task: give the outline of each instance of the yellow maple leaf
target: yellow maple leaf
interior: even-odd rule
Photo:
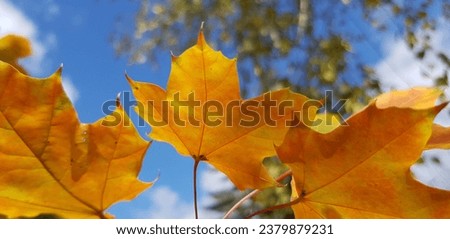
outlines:
[[[332,131],[336,128],[341,125],[340,121],[341,117],[339,114],[326,112],[326,113],[318,113],[314,119],[314,123],[313,124],[312,123],[310,128],[318,132],[323,133],[327,133]]]
[[[240,96],[239,84],[236,63],[236,59],[228,59],[219,52],[213,50],[206,42],[202,32],[199,33],[197,44],[184,52],[181,56],[172,58],[172,67],[167,87],[167,91],[154,84],[135,81],[127,77],[134,94],[139,103],[135,111],[152,126],[151,138],[172,144],[179,153],[186,156],[191,156],[194,160],[206,162],[226,174],[239,189],[252,188],[262,188],[276,185],[275,181],[268,173],[262,164],[263,158],[275,155],[273,144],[281,142],[287,129],[286,124],[293,119],[293,109],[300,110],[308,100],[305,96],[293,93],[287,89],[267,93],[249,100],[242,100]],[[319,103],[315,102],[308,106],[309,117],[313,119]]]
[[[394,91],[390,93],[382,94],[376,98],[378,108],[397,107],[404,108],[421,109],[425,109],[431,107],[435,105],[438,99],[443,93],[440,89],[432,88],[419,87],[408,90]],[[435,123],[432,128],[432,134],[429,139],[425,148],[428,149],[450,149],[450,127],[445,127]]]
[[[32,52],[30,43],[28,39],[24,37],[16,35],[6,35],[0,39],[0,60],[8,63],[12,65],[16,68],[23,73],[26,73],[22,66],[19,65],[18,60],[25,57],[30,56]]]
[[[432,134],[426,145],[426,149],[450,149],[450,127],[445,127],[438,124],[434,124],[432,130]]]
[[[369,104],[365,109],[349,118],[347,122],[348,126],[339,126],[327,134],[322,134],[304,126],[289,129],[284,141],[277,149],[278,156],[293,171],[293,197],[297,203],[292,207],[297,218],[450,218],[450,192],[425,186],[417,181],[411,176],[410,167],[420,156],[431,134],[434,116],[446,105],[430,106],[436,92],[428,89],[414,89],[407,91],[387,93]],[[430,103],[423,104],[422,98]]]
[[[418,110],[422,109],[426,109],[434,106],[439,98],[443,93],[440,89],[434,88],[420,87],[417,87],[406,90],[397,90],[382,94],[376,97],[373,101],[376,101],[377,107],[381,109],[392,107],[405,108],[417,109]]]
[[[63,90],[61,83],[61,69],[47,79],[37,79],[24,75],[8,64],[0,61],[0,213],[8,217],[32,217],[42,214],[51,214],[66,218],[104,218],[110,216],[105,214],[105,210],[115,202],[123,200],[130,200],[152,184],[143,182],[137,179],[143,157],[150,144],[141,138],[119,104],[112,114],[92,124],[80,124],[74,108]],[[116,120],[118,115],[123,120],[112,126],[105,126],[105,122]]]

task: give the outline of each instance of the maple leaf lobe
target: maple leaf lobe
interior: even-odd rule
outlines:
[[[40,79],[30,77],[19,72],[9,64],[0,61],[0,156],[0,207],[0,211],[9,217],[31,217],[44,213],[48,213],[68,218],[100,218],[107,217],[104,212],[109,206],[118,201],[131,199],[151,185],[137,179],[144,154],[150,144],[142,139],[130,123],[125,113],[121,107],[117,107],[113,114],[120,116],[122,121],[111,127],[104,126],[100,120],[92,124],[81,124],[72,105],[63,90],[61,82],[61,68],[48,78]]]
[[[413,179],[409,168],[420,156],[431,134],[431,128],[434,117],[447,103],[434,106],[434,99],[429,100],[428,108],[418,99],[409,99],[405,104],[405,98],[408,94],[397,94],[393,92],[388,95],[389,101],[378,109],[377,100],[368,105],[365,109],[349,118],[347,122],[348,126],[339,126],[327,134],[321,134],[305,126],[301,126],[290,129],[283,143],[276,148],[279,158],[290,167],[293,173],[293,198],[301,198],[300,203],[293,206],[296,217],[317,218],[439,218],[450,218],[450,210],[447,206],[450,201],[450,192],[427,187]],[[416,96],[417,91],[413,88],[411,96]]]

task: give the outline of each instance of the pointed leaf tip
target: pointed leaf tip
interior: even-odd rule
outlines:
[[[426,149],[450,149],[450,127],[445,127],[441,125],[437,124],[433,124],[432,129],[432,134],[429,139],[426,146]]]
[[[61,63],[59,67],[54,74],[55,74],[59,76],[63,75],[62,74],[63,67],[63,63]]]
[[[119,92],[116,97],[116,101],[115,104],[116,102],[116,107],[119,108],[121,107],[120,99],[121,95],[121,92]]]
[[[204,25],[205,21],[202,21],[201,24],[200,28],[200,32],[204,31],[203,30]]]
[[[204,46],[208,46],[207,45],[204,35],[203,31],[202,29],[199,33],[197,43],[197,45],[201,47],[202,49]]]
[[[171,60],[174,61],[178,58],[171,50],[170,52],[171,56]]]
[[[129,76],[127,72],[125,72],[125,77],[127,81],[128,81],[130,85],[133,85],[134,84],[134,80]]]

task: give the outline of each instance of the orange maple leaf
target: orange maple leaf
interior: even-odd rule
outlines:
[[[445,127],[438,124],[434,124],[432,130],[432,134],[428,142],[427,141],[426,149],[450,149],[450,127]]]
[[[308,101],[307,97],[293,93],[286,89],[267,93],[253,99],[243,100],[240,97],[239,83],[236,64],[236,59],[228,59],[219,52],[215,51],[206,43],[203,33],[200,32],[197,43],[178,57],[172,57],[172,67],[167,87],[167,91],[154,84],[134,81],[127,76],[128,81],[139,104],[135,111],[152,126],[151,138],[172,144],[180,154],[193,157],[197,161],[204,161],[226,174],[239,189],[252,188],[262,188],[276,185],[275,181],[268,173],[262,163],[264,158],[275,155],[273,144],[281,142],[287,129],[286,125],[293,117],[293,109],[300,110],[304,103]],[[313,118],[318,105],[313,103],[308,109],[310,113],[309,117]],[[288,107],[284,107],[287,102],[293,103]]]
[[[34,217],[40,214],[51,214],[66,218],[101,218],[110,217],[103,212],[116,201],[130,200],[152,184],[143,182],[137,179],[143,157],[150,144],[141,138],[120,105],[115,109],[114,116],[110,115],[92,124],[81,124],[71,103],[63,90],[61,83],[61,69],[47,79],[37,79],[24,75],[8,64],[0,61],[0,213],[8,217]],[[113,126],[105,126],[104,122],[116,121],[119,114],[123,120]]]
[[[378,106],[382,108],[391,107],[397,107],[417,109],[425,109],[431,107],[433,107],[438,99],[443,93],[440,89],[432,88],[417,87],[409,90],[399,91],[395,91],[395,94],[389,93],[381,95],[377,98],[377,102]],[[450,149],[450,127],[445,127],[438,124],[433,124],[432,130],[432,134],[429,139],[426,145],[425,149]]]
[[[25,57],[30,56],[32,52],[31,45],[28,39],[21,36],[15,35],[6,35],[0,39],[0,60],[8,63],[12,65],[16,68],[23,73],[26,73],[25,69],[19,65],[18,60]]]
[[[297,203],[292,207],[297,218],[450,218],[450,192],[425,186],[417,181],[411,176],[410,167],[421,155],[431,134],[434,116],[447,104],[429,105],[436,100],[437,91],[423,88],[386,94],[379,97],[364,109],[347,120],[348,126],[339,126],[327,134],[322,134],[303,125],[289,130],[284,141],[277,149],[278,157],[291,168],[293,175],[293,197]]]

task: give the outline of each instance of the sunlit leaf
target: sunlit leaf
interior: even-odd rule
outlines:
[[[375,100],[364,109],[347,120],[348,126],[340,126],[327,134],[322,134],[303,126],[293,128],[288,132],[284,141],[277,149],[278,157],[293,170],[293,198],[299,202],[292,207],[297,218],[450,218],[450,192],[428,187],[415,180],[411,175],[410,168],[420,157],[432,132],[433,118],[446,104],[427,107],[421,103],[421,96],[434,95],[434,90],[414,89],[409,91],[412,100],[407,100],[407,91],[388,93]],[[426,96],[423,100],[428,101]]]
[[[308,99],[304,96],[293,93],[286,89],[267,93],[249,100],[242,100],[240,96],[239,84],[236,63],[236,59],[228,59],[219,52],[213,50],[206,42],[201,31],[196,45],[183,52],[181,56],[172,58],[172,67],[166,91],[155,84],[138,82],[128,78],[135,97],[140,102],[136,110],[152,127],[151,138],[172,144],[179,153],[210,164],[227,175],[239,189],[269,187],[277,184],[261,163],[264,158],[275,155],[273,144],[281,142],[287,129],[286,125],[293,119],[293,109],[300,111],[303,105]],[[308,109],[313,120],[317,104],[312,104]],[[285,110],[280,111],[280,107],[285,106]],[[291,102],[290,106],[283,103]]]
[[[0,39],[0,60],[8,63],[12,65],[16,68],[23,73],[27,72],[19,65],[18,60],[25,57],[29,56],[32,52],[30,43],[27,38],[16,35],[7,35]]]
[[[39,215],[52,215],[65,218],[102,218],[111,217],[104,212],[110,205],[123,200],[130,200],[153,184],[142,182],[137,179],[143,157],[150,144],[141,138],[120,105],[115,110],[112,114],[91,124],[80,124],[74,108],[61,86],[61,69],[48,78],[38,79],[30,77],[19,72],[9,64],[0,61],[0,213],[10,218],[25,217],[35,217]]]

